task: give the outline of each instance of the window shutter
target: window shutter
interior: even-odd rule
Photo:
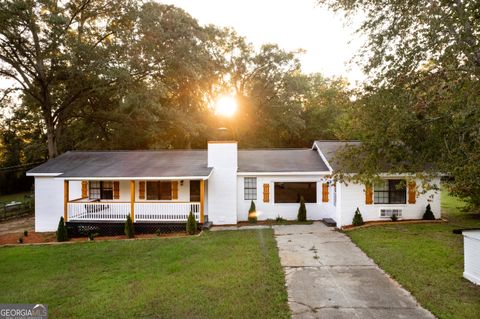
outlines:
[[[139,199],[144,200],[145,198],[145,181],[140,181],[139,184]]]
[[[173,181],[171,182],[172,200],[177,200],[178,198],[178,181]]]
[[[82,193],[81,197],[83,198],[87,198],[88,196],[88,182],[86,181],[82,181],[81,184],[82,186],[81,195]]]
[[[264,202],[268,203],[269,201],[269,186],[271,186],[267,183],[268,184],[263,184],[263,202]]]
[[[329,194],[328,183],[323,183],[322,186],[322,202],[328,202],[329,200]]]
[[[365,204],[370,205],[368,204],[373,204],[373,192],[371,184],[366,184],[365,187],[365,196],[366,196],[365,200]]]
[[[415,204],[416,202],[416,182],[414,181],[410,181],[408,185],[408,203],[411,204]]]
[[[119,181],[114,181],[113,186],[113,199],[118,199],[120,198]]]

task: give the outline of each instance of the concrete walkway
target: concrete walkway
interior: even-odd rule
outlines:
[[[390,278],[345,235],[329,228],[319,222],[312,225],[301,225],[273,226],[277,242],[282,266],[285,272],[289,303],[294,318],[393,318],[411,319],[435,318],[432,314],[418,305],[411,295]]]

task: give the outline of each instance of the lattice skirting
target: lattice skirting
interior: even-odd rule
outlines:
[[[124,235],[124,230],[125,224],[118,222],[67,222],[66,224],[68,231],[69,237],[81,237],[88,236],[89,233],[95,234],[101,236],[109,236]],[[182,232],[186,232],[186,223],[134,223],[134,229],[136,234],[162,233],[163,234],[167,233]],[[197,224],[200,229],[202,224]]]

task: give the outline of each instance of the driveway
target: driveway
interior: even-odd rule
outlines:
[[[403,318],[435,318],[432,314],[420,306],[408,292],[386,274],[352,242],[347,236],[320,223],[315,223],[311,225],[299,225],[275,226],[274,229],[279,251],[282,266],[285,272],[289,303],[294,318]]]

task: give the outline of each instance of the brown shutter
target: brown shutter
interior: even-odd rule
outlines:
[[[271,186],[267,183],[268,184],[263,184],[263,202],[264,202],[268,203],[269,201],[269,186]]]
[[[86,181],[82,181],[81,183],[82,187],[81,194],[82,194],[81,197],[83,198],[87,198],[88,196],[88,182]]]
[[[113,186],[113,199],[119,199],[120,197],[120,192],[119,181],[114,181]]]
[[[415,204],[416,202],[416,182],[414,181],[412,181],[408,183],[408,203],[411,204]]]
[[[178,198],[178,181],[172,181],[171,186],[172,196],[172,200],[177,200]]]
[[[371,184],[366,184],[365,187],[365,193],[366,199],[365,197],[365,202],[367,205],[372,204],[373,204],[373,192]]]
[[[328,183],[323,183],[322,186],[322,202],[328,202],[329,200],[329,194]]]
[[[145,181],[140,181],[139,184],[139,199],[144,200],[145,198]]]

